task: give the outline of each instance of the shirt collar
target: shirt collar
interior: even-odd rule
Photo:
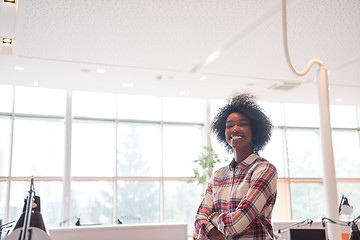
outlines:
[[[250,164],[251,165],[259,156],[257,152],[251,154],[245,159],[239,163],[236,162],[234,158],[233,159],[229,165],[230,170],[231,169],[235,169],[238,166],[243,169],[247,168]]]

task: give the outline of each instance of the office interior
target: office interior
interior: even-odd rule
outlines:
[[[208,132],[211,119],[225,100],[238,93],[249,92],[255,95],[276,126],[270,144],[259,154],[275,164],[279,172],[277,201],[273,214],[274,231],[295,224],[292,228],[323,228],[342,239],[349,239],[352,228],[329,222],[329,208],[339,221],[349,222],[360,215],[360,3],[356,0],[339,1],[293,0],[166,1],[97,1],[1,0],[0,12],[0,217],[2,224],[18,220],[27,195],[31,177],[35,180],[35,191],[41,198],[41,212],[50,234],[55,240],[88,229],[113,233],[110,227],[119,227],[121,231],[140,232],[135,226],[174,227],[176,223],[190,240],[193,235],[193,219],[204,189],[202,184],[191,182],[194,166],[193,160],[203,153],[206,146],[212,146],[224,161],[215,167],[224,166],[231,158]],[[322,144],[323,110],[329,109],[329,120],[332,146],[327,145],[327,150],[333,153],[333,160],[323,160]],[[289,65],[286,52],[294,67],[302,71],[315,58],[315,62],[304,75],[295,74]],[[339,212],[338,207],[345,196],[352,212]],[[326,85],[320,85],[320,68],[326,69]],[[286,25],[284,28],[283,3],[286,2]],[[290,239],[287,231],[279,234],[284,239]],[[297,226],[310,218],[314,223]],[[325,218],[325,228],[321,221]]]

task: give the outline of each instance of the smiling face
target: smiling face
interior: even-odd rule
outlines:
[[[225,138],[228,144],[233,148],[234,152],[241,152],[244,154],[251,154],[253,150],[253,140],[251,127],[250,120],[244,115],[240,113],[234,112],[227,117],[225,131]]]

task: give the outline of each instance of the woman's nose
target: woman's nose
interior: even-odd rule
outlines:
[[[234,125],[232,129],[232,132],[238,132],[239,130],[239,126],[235,125]]]

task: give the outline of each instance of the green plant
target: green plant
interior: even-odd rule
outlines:
[[[193,170],[194,174],[191,181],[198,181],[199,184],[205,184],[210,178],[213,172],[215,163],[218,163],[222,162],[218,155],[216,154],[211,146],[205,146],[207,147],[203,147],[203,151],[201,155],[199,155],[197,159],[193,161],[193,162],[195,166]]]

